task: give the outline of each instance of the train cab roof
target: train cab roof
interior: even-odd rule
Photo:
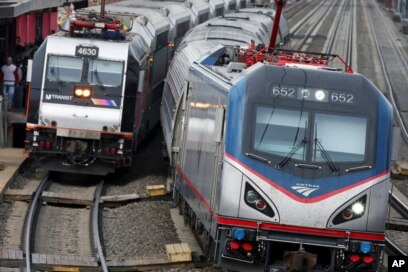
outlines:
[[[153,50],[156,48],[156,37],[161,34],[170,31],[170,25],[169,20],[165,18],[163,14],[157,10],[155,10],[144,8],[131,8],[117,5],[117,4],[110,4],[105,7],[106,14],[111,16],[118,17],[126,21],[130,28],[129,33],[134,33],[141,36],[150,48]],[[98,13],[100,10],[100,6],[95,6],[82,9],[77,11],[80,14]]]
[[[83,37],[74,37],[68,36],[63,32],[58,32],[55,34],[49,35],[44,42],[45,54],[63,55],[68,56],[70,55],[75,56],[77,46],[84,45],[98,48],[98,58],[107,59],[123,60],[127,60],[128,54],[129,43],[125,42],[115,42],[113,45],[111,41],[102,40],[98,39],[87,39],[85,43]]]
[[[130,17],[134,19],[139,18],[139,20],[135,20],[140,24],[144,24],[144,25],[154,29],[150,30],[155,33],[152,34],[158,34],[170,30],[170,25],[164,15],[157,10],[155,10],[144,8],[138,8],[124,7],[122,2],[122,6],[117,3],[114,4],[106,5],[105,10],[106,13],[112,15],[123,16]],[[94,12],[98,13],[100,10],[100,6],[94,6],[79,10],[80,13],[88,12]],[[151,25],[151,27],[148,26],[149,22]]]

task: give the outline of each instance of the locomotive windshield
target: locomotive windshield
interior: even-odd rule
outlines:
[[[73,57],[61,56],[53,55],[49,57],[48,62],[47,77],[48,81],[55,82],[80,82],[81,80],[83,61],[81,58]]]
[[[123,62],[114,61],[110,61],[97,59],[93,59],[89,61],[88,78],[88,83],[92,85],[97,85],[109,87],[117,87],[122,84],[123,66]]]
[[[335,162],[362,162],[365,158],[367,125],[367,118],[340,115],[315,113],[314,138],[320,142],[331,159]],[[317,145],[317,141],[314,142],[312,161],[319,162],[325,161],[321,151]]]
[[[300,110],[290,110],[267,107],[263,107],[259,106],[256,111],[256,121],[253,148],[256,151],[283,156],[289,153],[295,146],[299,146],[294,152],[292,158],[300,160],[306,160],[306,146],[301,144],[302,140],[305,136],[307,127],[308,113]]]
[[[314,112],[298,109],[286,109],[269,106],[256,106],[255,113],[254,131],[252,139],[252,149],[257,153],[263,156],[273,155],[281,157],[289,157],[296,160],[303,161],[311,161],[315,163],[327,162],[327,157],[334,162],[362,162],[366,157],[367,133],[368,120],[364,117],[330,113],[330,114]]]
[[[85,82],[89,84],[104,87],[111,87],[113,88],[122,86],[123,70],[123,62],[107,60],[76,57],[54,55],[50,55],[48,59],[47,74],[47,82],[57,82],[60,86],[62,82],[75,83],[83,83]]]

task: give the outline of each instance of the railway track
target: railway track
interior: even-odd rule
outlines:
[[[158,269],[166,269],[178,267],[199,267],[208,266],[208,263],[202,263],[200,257],[202,253],[194,236],[187,228],[179,234],[179,228],[183,227],[184,223],[174,229],[174,235],[181,237],[179,242],[188,242],[194,252],[201,252],[201,254],[195,254],[193,261],[181,262],[170,262],[165,252],[155,254],[151,253],[125,256],[106,255],[106,251],[113,252],[108,248],[111,244],[108,238],[104,237],[102,223],[104,222],[101,217],[110,209],[101,207],[115,207],[111,210],[122,208],[126,210],[127,205],[135,205],[135,210],[140,210],[143,205],[148,206],[143,209],[149,214],[156,205],[151,203],[164,203],[164,207],[173,205],[173,201],[170,195],[154,197],[145,195],[123,202],[116,202],[109,197],[102,198],[105,188],[103,179],[95,184],[81,189],[71,184],[72,179],[65,182],[58,182],[54,175],[47,174],[39,183],[31,200],[31,204],[26,210],[26,215],[20,217],[20,221],[15,225],[26,225],[23,231],[16,233],[14,243],[17,247],[13,249],[0,248],[0,272],[2,267],[17,268],[24,268],[26,272],[35,271],[59,271],[59,269],[78,269],[88,271],[127,271],[135,269],[145,270]],[[156,222],[145,222],[151,233],[143,233],[158,238],[160,233],[170,228],[171,222],[162,222],[159,216]],[[134,239],[132,230],[122,230],[121,246],[123,247],[130,242],[140,243],[143,248],[143,241]],[[116,224],[108,224],[108,228],[130,219],[122,214],[121,216],[116,216]],[[78,191],[86,192],[92,196],[92,204],[86,201],[83,193],[78,195]],[[145,216],[140,216],[139,221],[148,220]],[[70,191],[70,196],[63,195],[63,191]],[[159,245],[165,251],[165,243]],[[144,232],[136,226],[136,231]],[[138,239],[145,238],[142,234]]]
[[[387,24],[381,23],[386,20],[386,19],[378,7],[376,1],[371,0],[368,4],[372,13],[368,15],[369,21],[372,31],[376,49],[379,56],[381,66],[386,86],[389,99],[393,106],[397,122],[401,128],[403,138],[407,144],[408,142],[408,130],[405,119],[408,117],[408,100],[404,99],[398,99],[398,97],[404,98],[406,96],[405,92],[407,83],[406,78],[406,74],[408,74],[408,63],[405,56],[396,41],[397,39]]]
[[[323,23],[325,20],[331,13],[333,11],[338,0],[332,0],[328,1],[319,1],[314,8],[291,28],[292,41],[291,42],[293,49],[298,50],[305,51],[309,46],[314,39]]]
[[[311,2],[315,1],[317,0],[308,1],[304,0],[300,0],[295,3],[284,9],[284,13],[286,17],[287,20],[291,20],[296,18],[295,17],[299,14],[306,8],[311,4]]]
[[[330,54],[337,54],[344,57],[345,60],[348,65],[352,65],[353,51],[354,22],[355,20],[355,11],[356,7],[355,0],[351,1],[347,1],[341,0],[341,7],[338,11],[334,20],[334,22],[329,32],[328,38],[323,48],[323,51]]]
[[[52,187],[55,182],[48,174],[38,187],[31,204],[26,222],[25,239],[26,272],[34,271],[37,269],[48,269],[52,270],[57,266],[85,267],[89,270],[99,271],[100,266],[104,272],[108,272],[100,239],[99,228],[99,203],[104,180],[99,181],[97,185],[89,187],[86,191],[91,192],[86,199],[93,199],[92,209],[85,207],[82,202],[84,198],[80,197],[75,198],[74,190],[68,190],[74,186],[57,186],[58,190],[53,192],[56,201],[46,205],[40,205],[45,201],[43,197],[46,192],[50,192]],[[69,196],[60,197],[67,192],[72,196],[71,200]],[[48,194],[46,199],[51,200],[51,194]]]
[[[404,96],[400,96],[405,91],[407,82],[406,75],[408,72],[408,64],[404,55],[396,42],[396,38],[389,26],[383,21],[387,20],[380,10],[375,1],[370,0],[367,5],[363,5],[366,13],[371,30],[375,46],[376,53],[378,54],[382,72],[387,91],[387,95],[394,109],[394,115],[397,122],[401,129],[402,136],[406,143],[408,143],[408,132],[405,119],[408,115],[404,114],[408,111],[408,101],[404,101]],[[390,192],[389,199],[391,208],[396,210],[403,218],[408,219],[408,207],[392,192]],[[385,243],[387,255],[407,256],[406,250],[402,249],[398,242],[387,237]],[[394,236],[393,231],[389,231],[387,235]]]

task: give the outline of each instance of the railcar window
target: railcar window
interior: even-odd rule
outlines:
[[[157,38],[156,47],[156,51],[157,51],[165,47],[167,47],[168,39],[168,31],[167,31],[165,32],[164,32],[158,35]]]
[[[198,24],[200,24],[208,20],[209,18],[209,14],[207,11],[206,13],[199,15],[198,20]]]
[[[92,85],[96,85],[110,87],[117,87],[122,84],[123,66],[123,62],[93,59],[89,61],[88,79],[88,83]]]
[[[182,38],[186,33],[189,29],[190,23],[190,21],[187,21],[182,23],[177,26],[176,37],[178,38]]]
[[[229,10],[236,10],[236,3],[232,2],[230,2],[229,5]]]
[[[359,162],[363,161],[365,157],[367,132],[367,118],[316,113],[315,117],[314,134],[314,144],[312,157],[313,161],[320,162],[325,161],[321,150],[316,144],[316,139],[320,142],[324,149],[328,154],[331,159],[335,162]]]
[[[253,139],[253,148],[255,151],[283,156],[285,156],[295,148],[296,151],[291,158],[302,160],[306,160],[306,146],[301,144],[305,136],[307,128],[308,112],[297,110],[289,110],[258,106],[256,109],[255,133]]]
[[[80,82],[81,80],[82,69],[83,61],[81,58],[61,56],[51,55],[48,60],[47,75],[47,80],[53,82]]]
[[[225,15],[224,14],[224,7],[219,7],[221,8],[217,8],[215,11],[215,15],[216,17],[221,16]]]

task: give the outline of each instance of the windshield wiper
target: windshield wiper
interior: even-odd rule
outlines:
[[[59,75],[60,74],[55,72],[55,68],[54,66],[52,67],[51,68],[50,72],[53,77],[57,82],[59,86],[59,87],[63,87],[63,82],[60,78]]]
[[[261,161],[268,164],[272,164],[270,163],[272,162],[267,159],[261,156],[250,153],[246,152],[248,153],[245,153],[245,155],[250,157]]]
[[[301,147],[306,145],[307,141],[306,137],[304,137],[304,139],[296,144],[296,145],[292,147],[291,151],[287,153],[287,154],[282,161],[279,162],[275,167],[278,169],[282,169],[292,157],[296,152]]]
[[[318,138],[317,137],[313,140],[315,140],[315,144],[322,153],[323,157],[327,163],[334,174],[336,175],[339,173],[339,169],[334,163],[325,149]]]
[[[93,75],[94,75],[96,80],[98,84],[102,90],[106,90],[105,86],[104,86],[102,81],[100,77],[97,69],[96,69],[92,71]]]
[[[344,171],[349,172],[351,172],[364,170],[368,169],[372,169],[372,166],[370,165],[366,165],[362,166],[349,168]]]
[[[278,163],[275,167],[278,169],[282,169],[292,157],[301,146],[305,147],[304,146],[308,143],[306,135],[307,129],[307,121],[305,122],[304,131],[304,135],[303,140],[296,144],[299,134],[301,121],[302,121],[303,114],[304,102],[305,99],[303,99],[301,104],[301,108],[299,118],[298,124],[292,148],[286,155],[283,159],[283,160]]]

